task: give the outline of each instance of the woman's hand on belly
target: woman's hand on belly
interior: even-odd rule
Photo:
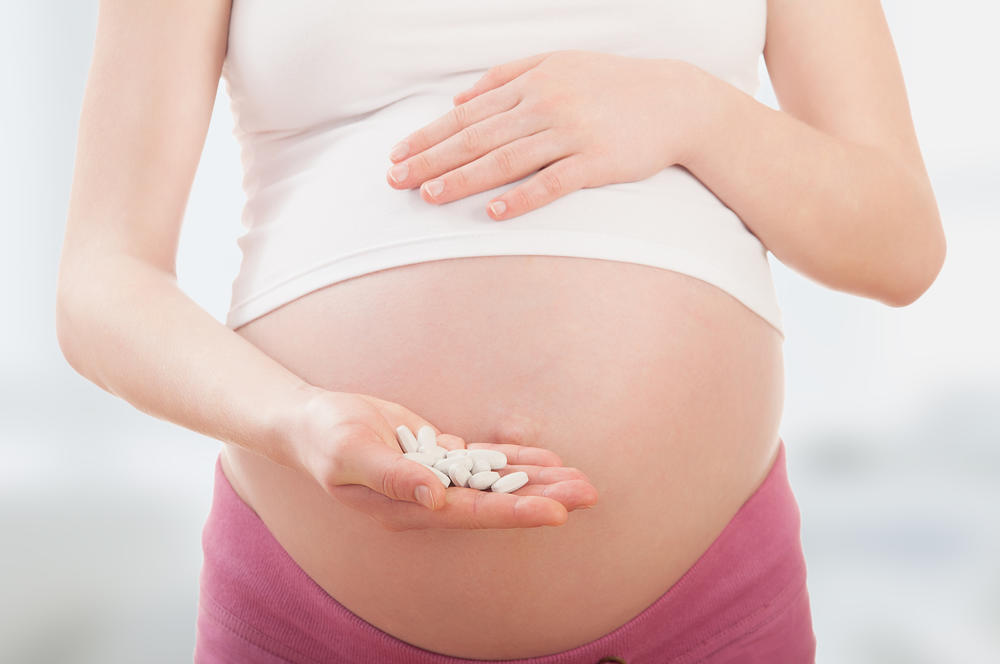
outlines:
[[[425,202],[443,204],[535,174],[506,192],[492,198],[488,206],[494,220],[507,220],[545,205],[580,188],[643,180],[663,169],[686,160],[692,144],[692,130],[703,111],[691,102],[694,66],[680,60],[630,57],[607,53],[571,49],[538,54],[492,67],[473,87],[454,96],[455,107],[427,125],[402,138],[389,155],[394,164],[385,177],[390,186],[405,190],[419,185]]]
[[[438,445],[451,449],[467,447],[460,436],[440,433],[432,424],[400,404],[364,394],[317,390],[294,419],[293,443],[300,469],[312,477],[336,500],[373,518],[390,531],[424,528],[463,528],[468,529],[532,527],[565,524],[569,510],[596,504],[598,493],[582,470],[561,465],[561,459],[552,451],[537,447],[508,444],[473,443],[468,447],[503,451],[509,460],[505,472],[525,471],[530,482],[513,493],[497,493],[456,486],[445,488],[435,474],[425,466],[404,457],[396,437],[396,426],[405,425],[414,431],[427,424],[439,435]],[[430,510],[416,499],[417,486],[428,486],[431,499]]]

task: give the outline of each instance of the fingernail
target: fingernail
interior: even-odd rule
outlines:
[[[495,201],[489,206],[495,216],[500,216],[506,211],[507,207],[505,201]]]
[[[409,147],[407,141],[401,141],[395,145],[392,149],[390,153],[390,159],[395,161],[404,157],[409,153]]]
[[[438,179],[427,182],[424,186],[426,190],[430,196],[435,197],[440,194],[443,190],[444,186],[444,182]]]
[[[408,164],[404,163],[402,164],[398,164],[392,167],[389,173],[391,178],[397,183],[401,183],[406,179],[408,172]]]
[[[416,487],[415,493],[415,497],[418,502],[429,509],[434,509],[432,494],[430,488],[425,485],[420,485]]]

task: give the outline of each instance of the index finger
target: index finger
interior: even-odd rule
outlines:
[[[390,154],[390,160],[396,163],[420,153],[440,143],[470,126],[492,116],[509,110],[518,104],[520,100],[519,93],[510,89],[497,89],[471,100],[467,103],[452,108],[431,122],[403,138],[394,146]]]
[[[545,448],[506,443],[490,443],[476,442],[467,444],[467,449],[490,449],[502,452],[506,455],[509,464],[547,466],[559,466],[563,465],[561,458],[554,452]]]

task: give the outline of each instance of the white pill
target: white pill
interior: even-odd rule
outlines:
[[[434,446],[426,447],[419,450],[424,453],[432,455],[435,459],[435,463],[445,457],[447,453],[447,448],[439,447],[441,446]]]
[[[432,455],[425,452],[408,452],[401,455],[404,457],[422,464],[428,467],[432,467],[436,463],[437,459]]]
[[[471,475],[470,471],[463,465],[457,464],[452,464],[447,473],[454,485],[463,487],[467,486]]]
[[[462,457],[442,458],[432,465],[437,469],[448,474],[449,468],[455,465],[459,465],[471,471],[473,464],[472,459],[467,456]]]
[[[482,472],[490,471],[491,469],[489,462],[485,459],[481,457],[474,457],[474,462],[471,471],[474,474]]]
[[[501,478],[498,472],[486,470],[488,471],[476,473],[471,475],[468,481],[468,487],[479,490],[487,490],[496,481]]]
[[[411,430],[405,425],[401,425],[396,428],[397,439],[403,452],[418,452],[419,443]]]
[[[432,467],[429,467],[430,470],[435,473],[442,482],[445,487],[447,487],[450,485],[451,481],[450,477],[444,473]]]
[[[522,471],[518,471],[502,477],[491,485],[491,491],[501,493],[508,493],[516,490],[528,483],[528,476],[526,472]]]
[[[437,445],[436,434],[432,426],[426,425],[422,425],[418,430],[416,436],[419,448],[429,448]],[[418,451],[426,451],[423,449],[418,449]]]
[[[459,456],[465,456],[469,454],[469,450],[465,448],[459,448],[457,449],[449,450],[445,456],[449,458]]]
[[[470,449],[469,453],[474,459],[478,457],[484,459],[489,463],[492,470],[496,470],[506,467],[507,463],[507,458],[505,454],[497,450],[481,449],[477,448],[475,449]]]

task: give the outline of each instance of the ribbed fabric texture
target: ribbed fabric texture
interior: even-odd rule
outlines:
[[[448,258],[513,254],[567,256],[630,262],[680,272],[703,280],[727,292],[784,334],[766,248],[735,213],[685,168],[675,164],[641,180],[579,189],[512,219],[496,222],[485,212],[489,201],[535,174],[440,205],[423,202],[418,188],[395,190],[385,181],[392,145],[451,110],[453,95],[472,86],[491,66],[554,50],[585,50],[634,58],[687,61],[752,96],[756,92],[766,29],[766,0],[569,0],[482,2],[377,0],[362,2],[233,0],[222,78],[230,100],[243,168],[242,261],[233,285],[226,325],[234,329],[312,291],[357,276],[393,267]],[[656,112],[653,108],[639,108],[637,116]],[[665,96],[685,92],[664,89]]]
[[[346,664],[451,664],[488,661],[516,664],[595,664],[605,657],[617,657],[629,664],[813,664],[816,646],[806,583],[806,568],[800,538],[800,513],[787,477],[783,440],[776,461],[762,484],[743,505],[712,544],[678,582],[634,619],[596,640],[558,654],[515,660],[471,660],[437,654],[397,639],[358,617],[318,586],[284,550],[253,510],[237,495],[222,472],[221,459],[216,462],[213,503],[203,531],[204,564],[201,573],[195,664],[341,663]]]

